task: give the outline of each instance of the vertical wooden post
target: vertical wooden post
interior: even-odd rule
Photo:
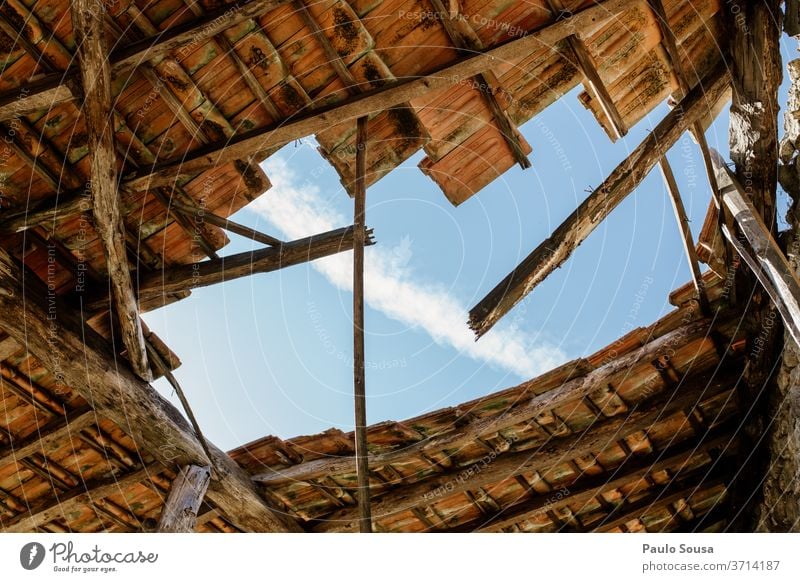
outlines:
[[[364,326],[364,257],[365,235],[366,171],[368,120],[367,116],[357,119],[357,138],[354,224],[353,314],[354,332],[354,384],[356,449],[358,485],[359,489],[358,502],[360,514],[359,524],[361,533],[372,532],[370,504],[369,473],[366,427],[365,365]]]
[[[157,530],[160,533],[194,533],[198,512],[210,483],[211,473],[210,467],[201,467],[193,465],[189,465],[181,468],[173,482],[167,499],[161,513]]]
[[[680,229],[685,253],[687,257],[702,313],[707,316],[711,315],[711,308],[700,269],[699,262],[689,223],[674,174],[665,155],[659,163],[663,178],[670,196],[676,219]]]
[[[91,188],[94,225],[102,241],[111,290],[124,344],[133,370],[141,378],[148,381],[153,378],[150,370],[126,253],[124,226],[119,206],[117,162],[112,124],[111,70],[105,39],[104,17],[105,9],[100,0],[73,0],[70,5],[84,95],[82,109],[85,116],[91,154]]]

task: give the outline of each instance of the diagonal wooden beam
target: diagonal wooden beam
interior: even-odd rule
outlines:
[[[726,235],[754,273],[773,301],[782,317],[787,328],[795,342],[800,343],[800,281],[758,211],[750,200],[744,188],[731,170],[727,166],[719,153],[712,149],[712,159],[717,171],[717,177],[723,202],[732,215],[746,241],[748,249],[737,239],[736,234],[724,229]]]
[[[158,533],[190,533],[195,531],[198,513],[211,479],[211,468],[192,465],[181,468],[173,482],[168,496],[162,510],[157,529]]]
[[[36,276],[28,272],[4,251],[0,250],[0,321],[5,332],[39,361],[43,367],[60,375],[64,382],[92,404],[98,413],[119,425],[131,438],[139,449],[147,452],[167,467],[206,463],[203,448],[186,419],[151,386],[137,377],[126,367],[117,365],[106,341],[89,328],[82,325],[77,314],[57,299],[49,309],[46,290]],[[301,531],[297,524],[274,512],[255,490],[248,475],[227,455],[213,445],[209,445],[213,461],[220,469],[208,492],[208,498],[243,531]]]
[[[726,90],[730,82],[725,68],[719,67],[702,84],[691,91],[681,103],[666,116],[647,137],[609,176],[555,231],[469,312],[469,324],[479,338],[483,335],[552,272],[567,260],[572,253],[625,198],[630,195],[691,124],[708,112]]]
[[[204,221],[228,231],[270,246],[277,246],[285,243],[281,240],[267,234],[233,221],[228,218],[222,217],[207,211],[199,207],[194,208],[176,201],[172,201],[169,206],[174,209],[190,218]]]
[[[0,467],[35,453],[46,453],[50,447],[64,439],[76,434],[81,430],[96,421],[96,412],[89,410],[81,412],[69,413],[64,416],[60,416],[43,426],[29,437],[18,442],[13,442],[0,452]]]
[[[122,341],[128,353],[128,358],[135,373],[144,380],[151,380],[152,376],[149,365],[125,248],[125,230],[120,211],[117,189],[117,160],[115,151],[113,128],[110,123],[112,110],[111,87],[111,74],[108,61],[102,12],[92,0],[76,0],[70,4],[73,27],[75,32],[78,58],[85,97],[83,105],[91,154],[92,207],[95,227],[102,241],[114,304],[122,334]]]
[[[496,62],[517,59],[534,51],[552,47],[575,30],[593,26],[612,18],[636,4],[636,0],[604,0],[577,12],[573,16],[548,25],[525,35],[469,57],[464,57],[453,63],[420,77],[413,77],[388,83],[382,87],[315,110],[292,120],[256,130],[224,142],[217,142],[205,148],[200,148],[180,161],[159,163],[142,170],[124,184],[130,190],[144,190],[173,183],[177,176],[186,175],[192,176],[203,170],[238,159],[247,159],[257,153],[324,130],[334,125],[357,119],[365,114],[381,111],[406,102],[431,91],[451,86],[493,67]]]

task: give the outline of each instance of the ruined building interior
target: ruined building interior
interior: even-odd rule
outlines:
[[[652,532],[795,531],[800,529],[800,285],[797,278],[798,211],[779,217],[778,195],[800,200],[800,62],[783,59],[781,42],[795,52],[800,19],[797,0],[197,0],[1,0],[0,5],[0,326],[0,530],[7,532]],[[419,169],[454,206],[465,204],[511,168],[536,166],[536,154],[518,129],[573,90],[612,143],[640,124],[649,124],[645,139],[539,244],[463,316],[478,341],[535,289],[654,171],[664,175],[692,279],[669,295],[671,312],[600,349],[505,390],[405,420],[367,425],[363,319],[364,257],[379,240],[365,212],[366,190],[420,151]],[[285,269],[339,253],[353,257],[354,427],[287,439],[267,436],[225,453],[207,439],[191,410],[191,389],[174,376],[181,358],[141,320],[142,314],[192,300],[192,289]],[[272,184],[261,164],[285,145],[311,135],[355,205],[352,225],[290,242],[227,218],[268,192]],[[703,160],[709,204],[704,224],[690,227],[667,152],[687,133]],[[707,144],[705,132],[722,111],[730,115],[730,149],[723,155]],[[150,385],[158,378],[168,381],[183,403],[179,411]],[[227,254],[228,232],[256,242],[253,252]],[[782,81],[789,81],[788,102],[778,105]],[[651,114],[666,102],[671,108],[655,124]]]

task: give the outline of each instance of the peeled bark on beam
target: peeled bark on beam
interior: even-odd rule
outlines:
[[[598,388],[606,385],[620,374],[643,362],[651,362],[669,350],[707,336],[711,325],[710,320],[700,320],[688,324],[662,336],[634,351],[595,369],[587,374],[568,381],[549,391],[536,395],[499,415],[472,419],[455,429],[435,435],[400,450],[369,456],[370,467],[379,467],[399,461],[424,452],[433,452],[448,448],[456,449],[484,435],[491,434],[526,421],[540,413],[582,398]],[[270,470],[254,476],[254,480],[266,485],[276,485],[311,479],[327,474],[355,473],[355,457],[348,456],[321,458],[276,471]]]
[[[152,380],[125,247],[125,229],[119,206],[117,166],[113,128],[110,122],[112,109],[111,86],[111,72],[107,57],[103,12],[93,0],[74,0],[70,5],[73,27],[76,38],[77,52],[84,92],[82,108],[86,122],[91,160],[92,207],[95,227],[102,242],[112,294],[124,344],[131,365],[136,374],[144,380]]]
[[[199,149],[179,161],[159,163],[138,172],[137,176],[125,183],[128,190],[148,190],[154,187],[171,185],[178,176],[196,174],[204,170],[238,159],[247,159],[257,152],[262,152],[371,113],[382,111],[438,89],[449,87],[493,67],[499,62],[512,61],[542,48],[551,48],[559,41],[580,29],[591,28],[610,19],[636,4],[638,0],[604,0],[571,16],[476,55],[464,58],[451,65],[443,67],[424,76],[386,83],[382,88],[366,92],[332,105],[322,107],[292,121],[286,121]]]
[[[572,253],[594,230],[644,179],[652,169],[678,140],[683,132],[712,108],[727,89],[729,82],[726,70],[721,67],[715,70],[704,83],[692,90],[686,98],[662,120],[648,136],[568,218],[513,271],[470,311],[469,324],[479,338],[483,335],[552,272],[566,261]]]
[[[144,276],[139,284],[140,300],[146,300],[155,296],[189,290],[259,273],[264,273],[300,264],[345,251],[352,250],[354,242],[354,227],[347,227],[286,243],[278,246],[241,253],[216,260],[211,260],[176,267]],[[367,242],[371,242],[367,231]]]
[[[115,365],[114,356],[105,340],[89,328],[83,327],[76,313],[56,299],[51,305],[46,290],[36,276],[26,272],[4,251],[0,250],[0,321],[5,332],[38,360],[41,364],[93,405],[98,413],[119,425],[142,451],[147,451],[157,460],[169,467],[202,463],[206,455],[187,420],[152,387],[138,378],[127,367]],[[257,493],[249,477],[228,455],[211,445],[212,460],[219,469],[218,477],[210,485],[207,497],[242,531],[301,531],[296,522],[274,512]]]
[[[661,403],[616,417],[565,438],[552,440],[535,449],[511,452],[496,456],[487,464],[483,459],[470,466],[458,467],[412,485],[391,490],[372,501],[373,515],[379,519],[392,514],[419,506],[432,504],[447,496],[497,483],[512,476],[532,471],[543,471],[558,463],[592,454],[599,454],[626,437],[682,412],[688,416],[704,401],[732,387],[735,382],[716,381],[711,387],[704,386],[700,393],[683,391],[681,395],[665,404]],[[351,532],[358,514],[355,508],[347,507],[327,516],[315,530],[322,532]]]
[[[190,533],[195,531],[197,515],[211,479],[211,468],[193,465],[182,467],[174,480],[160,517],[157,532],[162,533]]]

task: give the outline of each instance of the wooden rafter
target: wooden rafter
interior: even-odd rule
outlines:
[[[192,219],[200,219],[204,221],[228,231],[270,246],[276,246],[284,244],[284,242],[272,236],[249,227],[233,221],[228,218],[222,217],[207,211],[201,208],[194,208],[176,201],[172,201],[169,205],[171,209],[173,209]]]
[[[152,376],[149,365],[125,248],[125,229],[119,207],[117,165],[113,129],[110,123],[112,109],[110,68],[108,63],[102,14],[90,0],[75,0],[70,6],[84,93],[82,108],[85,116],[91,156],[92,207],[95,227],[102,241],[114,304],[122,334],[122,341],[128,353],[128,358],[135,373],[144,380],[150,380]]]
[[[526,154],[518,136],[518,132],[506,110],[500,104],[496,96],[501,90],[500,84],[494,74],[490,70],[479,74],[474,77],[475,85],[491,111],[497,127],[510,149],[517,163],[523,169],[531,168],[531,163]],[[451,42],[464,54],[473,54],[481,51],[485,48],[464,17],[458,13],[458,6],[445,7],[442,0],[429,0]]]
[[[193,176],[203,170],[274,148],[341,123],[354,120],[366,113],[381,111],[411,100],[431,91],[451,86],[491,68],[494,62],[512,60],[543,47],[551,47],[574,31],[612,18],[635,4],[636,0],[605,0],[577,12],[571,17],[551,24],[498,46],[472,56],[462,58],[427,75],[391,82],[382,87],[315,110],[290,121],[255,130],[224,142],[217,142],[190,154],[180,161],[158,163],[143,169],[124,184],[129,190],[146,190],[153,187],[171,185],[178,176]]]
[[[710,324],[709,320],[699,320],[680,327],[628,354],[594,369],[587,374],[572,379],[547,392],[525,400],[500,415],[483,418],[476,417],[468,419],[456,429],[437,434],[408,446],[398,451],[393,451],[369,456],[370,466],[381,467],[419,453],[430,453],[449,448],[456,449],[486,434],[492,434],[520,423],[559,406],[580,400],[599,387],[607,386],[618,375],[644,362],[651,362],[671,346],[682,344],[708,336]],[[355,473],[355,460],[352,456],[317,459],[277,471],[271,470],[255,475],[253,479],[267,485],[274,485],[317,478],[324,474]]]
[[[46,295],[36,277],[28,273],[4,251],[0,251],[0,314],[5,332],[33,355],[47,369],[60,371],[64,383],[93,404],[96,411],[121,427],[141,449],[146,451],[168,467],[202,463],[206,455],[190,426],[180,413],[151,387],[126,368],[114,365],[114,357],[106,342],[89,328],[83,327],[73,312],[56,301],[56,319],[48,318],[48,308],[44,303]],[[257,493],[248,476],[225,453],[210,445],[212,460],[220,469],[218,477],[209,487],[208,498],[244,531],[299,531],[299,525],[275,513]],[[18,528],[23,531],[31,530],[33,523]]]
[[[190,465],[181,468],[173,481],[169,495],[163,507],[158,526],[158,533],[194,533],[199,510],[211,479],[211,471],[209,467],[202,467],[194,465]]]
[[[566,42],[572,54],[575,63],[594,93],[602,110],[608,119],[617,137],[620,138],[626,135],[628,130],[622,116],[612,98],[605,83],[599,75],[595,62],[582,40],[574,33],[566,38]],[[556,16],[566,13],[565,7],[562,0],[546,0],[552,14]]]
[[[12,440],[11,444],[0,451],[0,467],[35,453],[46,453],[51,445],[55,444],[75,434],[96,421],[96,414],[88,409],[58,417],[43,426],[29,437],[16,442]]]
[[[547,446],[530,450],[512,451],[497,456],[491,464],[485,464],[482,459],[472,466],[457,466],[416,484],[396,488],[382,495],[372,502],[373,515],[381,517],[438,501],[443,492],[447,496],[500,482],[511,476],[532,471],[540,471],[571,458],[579,458],[589,454],[598,455],[615,446],[618,441],[678,414],[690,417],[700,406],[702,401],[707,400],[731,388],[734,382],[718,381],[709,386],[704,385],[700,395],[689,386],[682,387],[683,394],[667,403],[659,401],[647,407],[639,407],[635,410],[622,416],[598,422],[590,431],[582,431],[561,439],[550,441]],[[339,510],[326,518],[315,531],[333,532],[350,531],[357,516],[357,510],[349,507]]]
[[[484,334],[553,271],[566,261],[572,253],[625,198],[630,195],[691,124],[707,113],[726,91],[730,81],[724,68],[716,68],[706,81],[687,95],[676,108],[667,115],[635,150],[609,176],[555,231],[470,311],[469,324],[479,338]]]

